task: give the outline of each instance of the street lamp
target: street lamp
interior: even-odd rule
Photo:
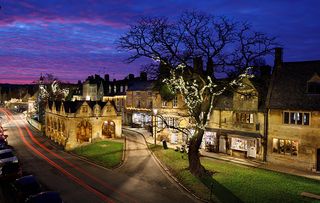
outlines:
[[[156,140],[157,128],[156,130],[157,125],[156,114],[157,116],[158,109],[153,109],[154,121],[154,129],[155,127],[154,134],[154,144],[156,147]]]

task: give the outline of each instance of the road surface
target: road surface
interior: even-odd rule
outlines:
[[[21,114],[14,115],[6,109],[0,108],[0,114],[7,119],[3,125],[7,132],[9,144],[14,147],[22,164],[23,171],[28,174],[34,174],[45,189],[57,191],[61,194],[64,201],[68,203],[77,202],[81,203],[110,202],[193,202],[196,201],[170,181],[162,171],[150,154],[147,148],[142,136],[134,133],[126,133],[127,142],[126,159],[125,163],[119,168],[115,170],[109,170],[91,163],[65,152],[51,141],[28,125]]]

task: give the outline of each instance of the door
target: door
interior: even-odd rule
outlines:
[[[219,152],[226,153],[226,140],[224,136],[220,136],[219,143]]]
[[[320,171],[320,148],[318,149],[317,150],[317,171]]]
[[[115,123],[112,121],[104,121],[102,128],[102,135],[107,138],[114,138],[115,136]]]

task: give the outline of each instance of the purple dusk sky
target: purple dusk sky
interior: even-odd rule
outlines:
[[[211,14],[227,16],[236,20],[246,21],[250,22],[255,30],[264,32],[277,38],[284,48],[284,61],[320,60],[320,54],[320,1],[316,0],[303,1],[299,0],[204,0],[197,1],[185,0],[165,0],[157,1],[143,0],[139,1],[119,0],[0,0],[1,9],[0,14],[0,83],[30,83],[38,79],[41,73],[52,73],[63,81],[75,82],[79,80],[84,80],[88,75],[97,74],[103,75],[109,73],[111,78],[122,79],[130,73],[138,74],[144,62],[143,60],[130,64],[125,64],[126,53],[120,52],[116,49],[115,41],[128,29],[128,24],[132,23],[141,16],[155,15],[160,16],[174,17],[184,11],[193,9]]]

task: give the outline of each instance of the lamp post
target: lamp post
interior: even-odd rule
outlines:
[[[156,147],[156,140],[157,128],[156,130],[157,125],[156,114],[157,116],[158,109],[153,109],[154,121],[154,144]]]

